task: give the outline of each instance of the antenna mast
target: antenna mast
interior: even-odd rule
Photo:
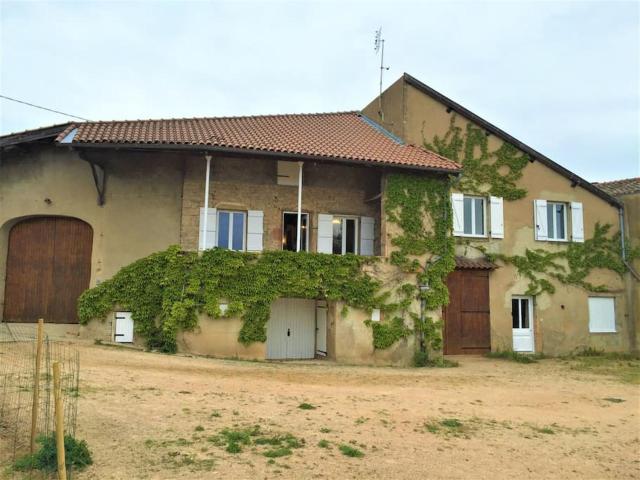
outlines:
[[[379,92],[379,115],[382,122],[384,122],[384,114],[382,104],[382,93],[383,73],[385,70],[389,70],[389,67],[384,66],[384,43],[385,41],[382,37],[382,26],[375,32],[374,49],[377,54],[380,50],[381,56],[380,69]]]

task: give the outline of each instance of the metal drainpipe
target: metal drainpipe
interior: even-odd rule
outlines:
[[[296,252],[299,252],[301,248],[301,212],[302,192],[303,170],[302,172],[304,162],[298,162],[299,167],[298,184],[298,188],[297,223],[297,233],[296,248]]]
[[[205,189],[204,210],[203,233],[202,238],[203,238],[200,250],[203,251],[206,249],[207,241],[208,216],[209,196],[210,170],[211,155],[205,155],[206,161]]]

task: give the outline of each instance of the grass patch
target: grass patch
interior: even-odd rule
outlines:
[[[275,458],[283,456],[290,455],[292,449],[303,448],[305,441],[289,433],[267,434],[261,431],[259,424],[251,427],[230,429],[226,428],[222,430],[216,435],[207,438],[207,440],[217,446],[224,447],[228,453],[237,454],[242,452],[244,448],[250,446],[268,448],[261,453],[268,458]]]
[[[270,458],[277,458],[290,455],[292,454],[292,450],[290,448],[284,447],[268,450],[264,452],[263,453],[264,456]]]
[[[489,352],[485,353],[485,357],[490,358],[496,359],[500,359],[512,361],[519,363],[526,364],[535,363],[541,359],[545,356],[541,354],[525,354],[517,352],[510,350],[496,350],[498,351]]]
[[[573,370],[608,376],[616,378],[619,382],[640,385],[640,358],[627,353],[605,352],[590,348],[586,348],[577,353],[563,358],[568,363],[569,367]]]
[[[318,447],[327,449],[328,447],[329,449],[330,444],[327,440],[323,439],[321,439],[318,443]]]
[[[356,458],[360,458],[364,456],[364,453],[360,450],[347,444],[341,444],[340,446],[339,444],[339,449],[342,454],[349,457]]]
[[[534,430],[539,433],[550,435],[552,435],[556,433],[552,428],[548,427],[534,427]]]
[[[323,426],[320,430],[321,433],[330,433],[331,431],[331,429],[324,427]]]
[[[203,426],[201,425],[199,425],[195,427],[194,431],[199,432],[201,432],[205,430]]]
[[[439,420],[434,420],[424,423],[424,427],[429,433],[442,435],[459,437],[463,436],[467,438],[471,428],[456,418],[447,418]]]
[[[317,407],[309,403],[308,403],[305,402],[298,405],[298,408],[304,410],[312,410],[317,408]]]

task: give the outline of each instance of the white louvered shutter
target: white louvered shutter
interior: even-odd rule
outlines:
[[[360,217],[360,255],[370,256],[374,254],[374,247],[375,231],[374,227],[375,223],[375,219],[371,217]]]
[[[547,201],[542,199],[535,199],[534,202],[534,212],[535,234],[535,240],[546,241],[548,238],[547,207]]]
[[[204,209],[202,206],[200,209],[198,249],[199,250],[214,248],[217,244],[217,208],[209,208],[208,210],[207,229],[206,242],[203,246],[204,230]]]
[[[491,238],[504,238],[504,224],[503,201],[503,197],[498,197],[490,196],[490,210],[491,232]]]
[[[255,210],[249,210],[247,218],[247,251],[254,252],[261,252],[263,249],[263,218],[264,216],[263,211]]]
[[[463,236],[464,232],[464,195],[460,193],[451,193],[451,200],[453,215],[453,236]]]
[[[333,219],[333,215],[323,214],[318,214],[318,224],[317,253],[327,253],[331,254],[333,250],[332,248],[333,242],[333,227],[332,223]]]
[[[584,237],[583,209],[582,203],[578,202],[571,202],[571,213],[572,235],[572,241],[577,242],[584,242],[585,238]]]

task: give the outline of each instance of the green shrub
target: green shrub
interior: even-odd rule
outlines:
[[[304,410],[310,410],[318,408],[309,403],[304,402],[299,405],[298,408]]]
[[[39,436],[36,440],[41,446],[37,452],[23,457],[17,460],[14,464],[14,468],[19,471],[25,471],[34,469],[49,472],[54,472],[57,468],[57,451],[56,446],[55,433],[47,436]],[[86,441],[82,440],[80,441],[69,435],[65,435],[64,439],[65,453],[65,464],[70,471],[73,467],[80,471],[93,463]]]
[[[458,367],[459,363],[455,361],[449,360],[441,356],[438,356],[433,359],[429,359],[428,352],[415,351],[413,361],[414,367],[420,368],[421,367],[446,368]]]

